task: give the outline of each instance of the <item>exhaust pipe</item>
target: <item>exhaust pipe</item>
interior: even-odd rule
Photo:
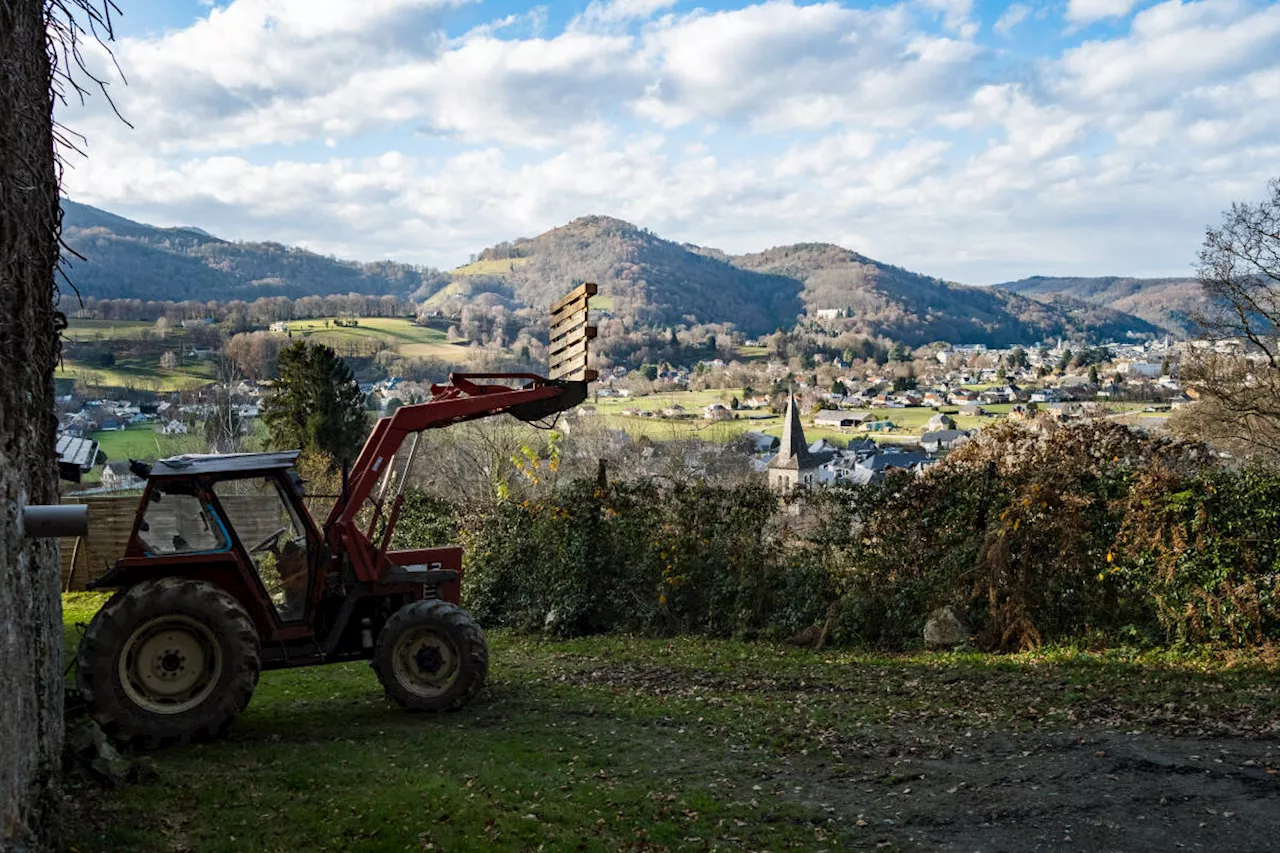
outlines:
[[[27,535],[36,538],[56,538],[88,535],[87,505],[73,505],[30,505],[23,508],[22,517],[24,530]]]

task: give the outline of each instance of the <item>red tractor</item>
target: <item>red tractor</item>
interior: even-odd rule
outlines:
[[[455,546],[389,550],[403,498],[404,476],[389,497],[398,452],[407,437],[414,436],[402,472],[410,470],[421,431],[504,413],[535,423],[584,401],[593,372],[587,369],[588,301],[597,286],[583,284],[551,308],[551,378],[530,374],[453,374],[446,385],[433,386],[430,402],[405,406],[378,421],[352,468],[342,495],[321,526],[309,516],[294,464],[299,452],[180,456],[133,468],[146,482],[126,553],[93,587],[118,590],[89,624],[77,654],[77,685],[94,718],[113,736],[150,746],[218,734],[248,705],[262,670],[369,659],[389,696],[411,710],[438,711],[460,708],[478,692],[487,674],[488,652],[482,630],[459,605],[463,551]]]

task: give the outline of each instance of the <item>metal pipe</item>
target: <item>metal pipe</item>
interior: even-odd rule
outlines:
[[[419,441],[421,437],[421,432],[417,432],[414,436],[406,462],[397,485],[397,498],[403,493],[415,456]]]
[[[87,505],[29,505],[23,508],[22,513],[23,526],[26,535],[36,538],[57,538],[73,536],[84,536],[88,534]]]

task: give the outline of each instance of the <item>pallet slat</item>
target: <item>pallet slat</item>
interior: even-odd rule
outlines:
[[[585,359],[588,351],[586,340],[582,340],[549,356],[549,363],[551,370],[555,370],[563,364],[567,363],[575,359]]]
[[[597,294],[598,286],[592,282],[585,282],[553,304],[550,310],[550,315],[553,320],[560,314],[564,313],[575,302]]]
[[[549,353],[553,360],[558,353],[584,342],[594,339],[598,333],[595,326],[586,326],[575,330],[571,333],[553,340],[549,348]]]

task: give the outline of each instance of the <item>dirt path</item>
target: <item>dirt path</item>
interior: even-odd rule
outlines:
[[[566,673],[567,680],[612,685],[616,690],[686,700],[692,696],[732,706],[756,703],[756,712],[723,729],[731,742],[740,735],[787,738],[791,746],[758,753],[751,762],[728,761],[719,788],[737,788],[738,801],[768,821],[771,802],[799,806],[814,815],[816,851],[827,834],[834,843],[860,849],[967,851],[1280,851],[1280,740],[1275,737],[1280,710],[1269,703],[1272,688],[1242,687],[1231,697],[1221,683],[1167,674],[1132,678],[1127,695],[1111,684],[1081,684],[1055,671],[895,672],[892,665],[870,681],[824,667],[774,677],[614,663],[603,668]],[[1021,716],[1036,693],[1034,715]],[[935,700],[945,693],[950,701],[945,709]]]
[[[870,848],[964,851],[1135,851],[1204,850],[1269,851],[1280,849],[1280,778],[1265,769],[1280,764],[1280,748],[1273,742],[1179,739],[1141,733],[1077,731],[968,739],[951,749],[911,745],[929,741],[928,732],[900,732],[890,740],[845,754],[841,765],[817,767],[810,761],[785,760],[762,783],[762,790],[779,791],[831,816],[833,830]]]

